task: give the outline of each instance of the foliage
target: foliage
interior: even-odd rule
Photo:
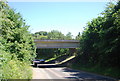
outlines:
[[[37,32],[33,34],[34,39],[40,39],[45,40],[43,39],[48,39],[47,34],[48,36],[48,32],[44,31],[39,31],[41,32]]]
[[[72,38],[72,36],[71,32],[68,32],[66,35],[66,39],[69,40],[73,39]]]
[[[57,58],[61,56],[68,55],[69,55],[69,49],[67,48],[57,48],[47,49],[41,48],[43,49],[37,49],[36,52],[37,54],[36,59],[46,59]]]
[[[72,39],[73,34],[72,36],[71,32],[69,32],[65,35],[60,32],[61,31],[55,30],[53,30],[49,32],[44,31],[40,31],[33,34],[33,37],[36,39],[46,40],[44,39],[53,40],[58,40],[56,39],[65,40],[72,40],[73,38]]]
[[[92,21],[88,22],[86,27],[85,27],[84,31],[81,36],[80,39],[80,47],[79,54],[78,54],[80,61],[79,59],[79,64],[87,65],[87,67],[92,67],[96,66],[103,67],[112,68],[120,68],[120,61],[119,63],[120,56],[119,52],[120,52],[120,20],[120,1],[118,1],[117,4],[109,3],[108,4],[106,8],[102,14],[102,16],[98,16],[97,18],[92,19]],[[114,76],[119,78],[120,78],[119,76]],[[106,71],[101,68],[102,70],[106,72]],[[112,73],[114,69],[111,70]],[[109,72],[108,75],[110,75]],[[118,72],[120,72],[119,70]]]
[[[65,35],[60,32],[56,30],[52,30],[52,31],[48,33],[48,39],[54,39],[52,40],[57,39],[64,39],[65,36],[63,36]]]
[[[35,32],[35,35],[41,35],[46,36],[48,33],[45,31],[41,31],[39,32]]]
[[[3,71],[4,75],[3,73],[4,76],[1,78],[6,79],[31,79],[32,77],[32,71],[30,67],[27,63],[19,61],[20,60],[13,59],[15,60],[11,60],[3,64],[3,68],[4,66]]]
[[[75,69],[84,71],[98,74],[107,76],[117,78],[119,78],[120,72],[119,73],[119,68],[113,67],[102,67],[98,65],[92,66],[83,64],[73,63],[75,64],[71,64],[73,65],[68,67],[73,68]],[[78,61],[78,60],[77,59],[77,61]]]
[[[78,40],[80,40],[81,36],[80,32],[79,32],[75,39]]]
[[[25,20],[21,17],[20,13],[17,13],[12,9],[8,6],[7,2],[0,1],[0,52],[0,58],[3,60],[0,60],[0,68],[2,69],[0,78],[5,79],[27,79],[31,78],[31,72],[29,66],[30,62],[35,56],[35,47],[34,42],[32,36],[28,31],[29,25],[28,27],[25,23]]]

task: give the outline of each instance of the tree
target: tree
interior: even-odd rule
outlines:
[[[102,17],[100,16],[99,16],[96,18],[92,19],[92,21],[87,23],[87,25],[84,31],[81,36],[80,41],[80,51],[81,59],[82,57],[85,63],[96,65],[95,64],[102,66],[107,65],[105,66],[114,67],[120,67],[118,61],[120,59],[120,55],[118,54],[120,49],[119,50],[120,44],[120,42],[117,42],[120,40],[119,37],[120,29],[119,31],[120,26],[119,28],[120,22],[119,24],[120,16],[119,18],[120,10],[120,1],[117,1],[119,2],[115,5],[111,3],[109,3],[109,4],[106,9],[105,9],[103,13],[104,13]]]
[[[40,32],[35,32],[35,34],[42,35],[43,36],[47,36],[47,32],[45,31],[38,31]]]
[[[28,66],[33,58],[34,58],[36,53],[35,49],[36,50],[34,42],[32,36],[28,30],[29,26],[25,24],[25,20],[21,17],[20,13],[17,13],[12,9],[8,6],[7,2],[0,1],[0,32],[1,30],[0,34],[0,38],[3,40],[0,40],[0,44],[1,44],[0,48],[4,48],[5,49],[0,49],[3,53],[0,56],[0,57],[3,56],[1,57],[5,60],[1,61],[1,63],[2,65],[0,66],[2,69],[1,75],[2,79],[26,79],[30,78],[30,68],[29,70]],[[20,74],[16,74],[19,72],[23,72],[23,71],[26,73]]]
[[[60,32],[56,30],[52,30],[52,31],[48,33],[48,39],[54,39],[52,40],[57,39],[65,39],[64,33],[63,35],[61,32]]]
[[[66,35],[66,39],[69,40],[73,39],[72,38],[72,36],[71,32],[68,32]]]
[[[78,40],[80,40],[81,35],[80,32],[79,32],[75,39]]]

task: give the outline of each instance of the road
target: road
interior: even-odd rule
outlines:
[[[32,68],[33,72],[33,79],[39,79],[39,80],[40,81],[40,79],[42,79],[41,81],[45,81],[43,80],[48,81],[65,81],[63,80],[67,81],[69,80],[70,81],[117,81],[115,79],[108,77],[94,74],[86,72],[80,71],[75,70],[64,67],[57,67],[43,68],[36,68],[34,67]]]

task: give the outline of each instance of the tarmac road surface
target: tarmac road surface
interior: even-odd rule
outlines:
[[[118,81],[116,79],[109,77],[98,75],[95,74],[82,71],[79,71],[64,67],[51,67],[41,68],[35,67],[37,68],[34,67],[32,68],[33,72],[33,77],[34,81],[36,79],[38,79],[38,81]]]

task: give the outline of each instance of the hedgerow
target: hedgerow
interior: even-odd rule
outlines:
[[[20,13],[16,13],[14,9],[10,8],[7,2],[0,1],[0,78],[3,79],[31,79],[32,77],[32,71],[30,67],[30,63],[31,61],[35,56],[36,50],[34,42],[32,36],[28,30],[29,26],[27,24],[26,26],[25,20],[21,17]]]

